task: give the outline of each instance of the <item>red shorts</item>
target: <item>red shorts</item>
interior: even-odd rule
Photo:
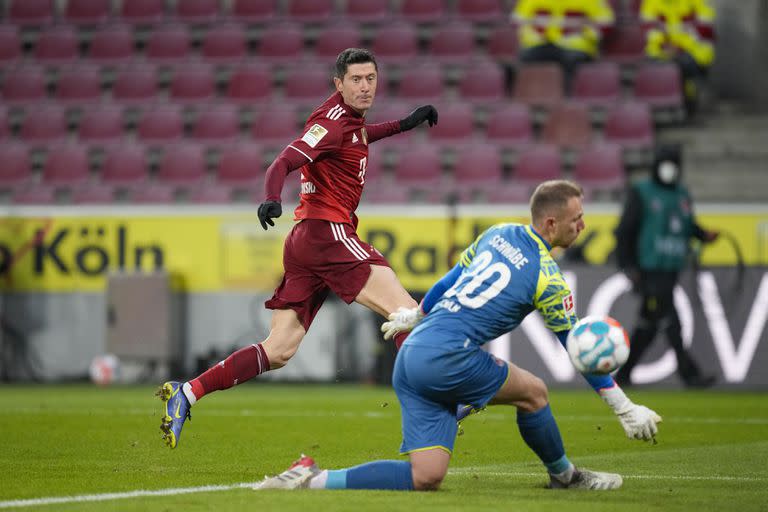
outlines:
[[[264,303],[268,309],[293,309],[307,331],[330,289],[347,303],[352,303],[366,283],[371,271],[370,265],[390,266],[385,258],[372,246],[360,240],[351,224],[342,224],[316,219],[305,219],[294,226],[285,239],[283,257],[284,275],[272,298]]]

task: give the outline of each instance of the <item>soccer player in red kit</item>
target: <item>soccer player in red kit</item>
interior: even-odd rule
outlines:
[[[431,127],[437,123],[437,110],[431,105],[419,107],[403,119],[371,125],[365,124],[365,114],[371,107],[376,93],[378,70],[373,53],[363,49],[349,48],[338,54],[334,72],[335,92],[309,116],[302,136],[289,144],[276,158],[266,172],[266,200],[259,206],[258,217],[264,230],[282,215],[281,193],[286,175],[295,170],[301,171],[300,201],[294,216],[296,223],[285,240],[283,257],[284,277],[265,307],[273,310],[270,333],[263,342],[240,349],[196,378],[186,382],[170,381],[163,384],[158,394],[166,405],[161,427],[165,441],[172,448],[177,447],[182,427],[192,405],[204,395],[242,383],[264,372],[284,366],[295,353],[330,289],[348,304],[355,301],[386,317],[400,308],[413,308],[418,305],[403,287],[385,259],[378,251],[358,237],[356,231],[358,220],[355,214],[363,189],[368,159],[368,145],[375,141],[413,128],[426,121]],[[401,343],[407,333],[396,335],[396,343]]]

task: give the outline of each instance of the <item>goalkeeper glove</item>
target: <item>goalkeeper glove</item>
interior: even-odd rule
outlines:
[[[606,389],[601,389],[599,393],[604,401],[612,408],[624,430],[628,438],[649,441],[653,439],[658,430],[657,424],[661,422],[662,418],[654,411],[645,406],[635,404],[628,398],[620,387],[616,386]]]
[[[412,129],[425,121],[427,121],[430,127],[436,125],[438,121],[438,111],[431,105],[426,105],[417,108],[405,118],[400,120],[399,119],[400,131],[404,132]]]
[[[381,330],[384,334],[384,339],[388,340],[399,332],[412,330],[424,316],[419,306],[412,308],[399,307],[397,311],[392,313],[388,317],[389,321],[382,323]]]
[[[282,214],[282,208],[280,203],[276,201],[268,200],[260,204],[258,211],[258,217],[263,229],[267,231],[267,224],[274,226],[273,218],[279,218]]]

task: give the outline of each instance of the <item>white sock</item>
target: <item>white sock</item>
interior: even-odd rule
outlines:
[[[191,386],[188,382],[185,382],[182,387],[182,390],[184,394],[188,400],[191,406],[195,404],[197,400],[196,396],[193,394]]]
[[[323,470],[311,479],[309,483],[309,489],[325,489],[326,482],[328,477],[328,470]]]
[[[570,483],[573,477],[575,471],[575,467],[572,463],[569,468],[561,473],[556,474],[552,474],[552,476],[562,483],[566,484]]]

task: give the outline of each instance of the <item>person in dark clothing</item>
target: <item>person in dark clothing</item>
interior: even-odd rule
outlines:
[[[629,359],[616,375],[616,381],[621,385],[630,385],[632,371],[652,343],[659,330],[663,330],[677,358],[677,370],[686,387],[708,387],[715,383],[715,377],[703,374],[691,355],[683,345],[680,320],[674,305],[673,292],[680,274],[687,262],[691,237],[706,243],[714,241],[720,232],[703,229],[696,221],[688,189],[681,182],[682,158],[680,145],[659,145],[655,154],[651,178],[638,182],[630,188],[616,233],[618,266],[632,281],[634,291],[642,297],[638,322],[630,338],[631,348]]]

